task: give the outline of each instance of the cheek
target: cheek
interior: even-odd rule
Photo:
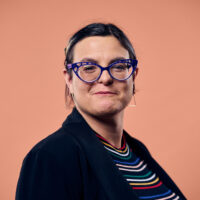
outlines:
[[[133,94],[133,86],[131,86],[127,88],[126,94],[126,98],[128,102],[131,101]]]
[[[133,94],[133,82],[131,79],[126,85],[124,91],[125,89],[126,94],[131,95]]]
[[[90,90],[90,85],[88,85],[80,80],[79,81],[76,77],[73,81],[73,87],[74,95],[78,97],[76,98],[82,98],[86,97],[86,96]]]
[[[133,84],[128,84],[130,85],[126,85],[128,86],[126,87],[124,95],[125,95],[124,100],[126,105],[128,105],[128,102],[129,104],[133,96]]]

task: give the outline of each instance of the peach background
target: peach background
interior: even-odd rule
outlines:
[[[16,185],[23,158],[34,144],[54,131],[59,127],[69,112],[65,109],[64,98],[64,80],[62,74],[64,55],[64,47],[69,36],[81,27],[89,23],[99,21],[116,23],[123,29],[134,44],[139,61],[140,71],[136,80],[136,87],[138,91],[136,95],[137,108],[127,107],[125,121],[125,127],[131,134],[145,143],[153,155],[166,170],[181,189],[188,199],[196,199],[200,194],[198,190],[200,177],[199,173],[200,153],[199,145],[200,133],[199,107],[200,97],[199,89],[200,79],[200,19],[200,1],[196,0],[125,0],[121,1],[111,0],[94,1],[90,0],[79,1],[73,0],[46,0],[42,1],[36,0],[32,1],[22,0],[0,0],[0,63],[1,69],[0,78],[1,104],[0,177],[0,199],[5,200],[14,199]]]

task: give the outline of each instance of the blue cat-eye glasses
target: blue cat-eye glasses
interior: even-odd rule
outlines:
[[[103,67],[93,62],[79,62],[71,64],[67,64],[66,67],[68,69],[72,69],[79,79],[87,83],[91,83],[96,81],[100,78],[103,71],[106,70],[107,70],[110,76],[114,79],[119,80],[117,81],[122,81],[126,80],[131,77],[131,76],[134,72],[136,69],[138,61],[134,59],[122,59],[114,62],[108,66],[107,67]]]

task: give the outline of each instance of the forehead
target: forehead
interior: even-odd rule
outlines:
[[[120,43],[115,37],[111,36],[93,36],[85,38],[76,44],[74,48],[74,62],[78,62],[82,60],[82,59],[89,58],[96,59],[94,60],[100,61],[104,60],[108,61],[116,57],[120,57],[129,58],[129,54],[128,52]]]

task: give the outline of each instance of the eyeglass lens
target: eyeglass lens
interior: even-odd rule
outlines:
[[[128,63],[115,63],[117,64],[113,64],[110,68],[110,72],[113,77],[114,78],[118,80],[124,80],[126,79],[132,74],[133,70],[132,64]],[[93,81],[94,81],[98,78],[101,73],[101,69],[100,67],[96,65],[88,64],[89,65],[84,65],[80,66],[78,70],[78,74],[82,80],[90,82]]]

